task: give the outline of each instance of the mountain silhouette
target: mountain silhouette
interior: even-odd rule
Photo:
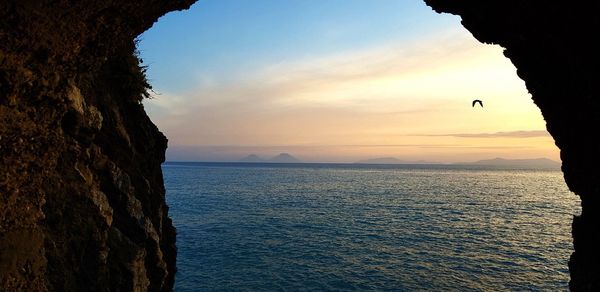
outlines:
[[[423,160],[409,161],[405,160],[401,160],[394,157],[383,157],[379,158],[367,159],[354,162],[357,164],[436,164],[435,162],[431,162]]]
[[[560,169],[561,163],[556,161],[545,158],[529,159],[511,159],[495,158],[493,159],[479,160],[479,161],[468,163],[461,163],[459,164],[473,165],[500,166],[511,167],[528,168],[554,169]]]
[[[361,164],[402,164],[406,163],[405,161],[392,157],[384,157],[380,158],[377,158],[361,160],[354,163]]]
[[[254,154],[251,154],[239,160],[241,162],[257,163],[261,162],[265,162],[265,159],[261,158],[258,156]]]
[[[302,161],[298,159],[287,153],[281,153],[276,156],[270,159],[269,158],[269,162],[278,163],[298,163]]]

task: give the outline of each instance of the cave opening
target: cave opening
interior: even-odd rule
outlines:
[[[180,21],[169,15],[140,37],[141,58],[149,65],[149,77],[157,94],[144,104],[152,119],[171,140],[166,161],[238,162],[246,156],[267,157],[288,152],[308,163],[347,163],[402,155],[399,160],[413,164],[451,163],[499,157],[518,159],[545,157],[559,160],[558,150],[545,129],[545,122],[511,63],[502,54],[502,48],[478,43],[460,24],[460,18],[428,11],[446,31],[435,34],[401,18],[402,28],[390,25],[391,21],[383,16],[378,24],[390,30],[410,31],[411,37],[395,42],[389,40],[396,36],[379,32],[387,42],[370,39],[374,46],[359,38],[374,27],[367,26],[340,31],[299,31],[288,27],[290,22],[303,18],[301,6],[291,14],[280,13],[272,7],[253,4],[254,8],[198,3],[189,12],[179,13]],[[505,187],[509,195],[521,194],[518,190],[527,186],[501,185],[516,179],[532,179],[546,184],[524,195],[502,207],[517,212],[554,214],[548,217],[505,217],[498,209],[486,214],[488,222],[477,227],[485,230],[502,223],[515,224],[516,234],[497,229],[498,233],[481,233],[480,237],[489,237],[488,248],[499,248],[496,257],[481,258],[482,267],[490,269],[475,281],[458,282],[455,287],[508,287],[486,276],[497,267],[485,265],[495,261],[507,263],[516,253],[534,263],[528,273],[523,260],[510,263],[523,269],[505,271],[505,276],[521,272],[523,281],[537,277],[535,263],[544,266],[551,262],[556,269],[548,273],[549,287],[565,286],[568,279],[566,265],[572,249],[569,225],[573,215],[579,213],[579,200],[565,186],[560,172],[527,178],[518,171],[497,181],[487,180],[484,186],[491,189]],[[210,214],[226,221],[221,213],[198,206],[204,214],[190,210],[189,202],[177,202],[176,196],[186,196],[180,185],[184,176],[176,164],[164,167],[167,195],[175,225],[179,230],[179,272],[183,281],[192,281],[196,277],[206,280],[219,281],[209,272],[196,272],[203,266],[223,263],[230,268],[234,262],[250,264],[243,250],[248,243],[236,237],[236,233],[250,236],[244,228],[237,226],[225,237],[213,237],[215,241],[231,240],[218,261],[207,246],[186,247],[186,242],[198,242],[206,238],[194,236],[188,220],[194,215],[213,223],[199,226],[199,236],[216,236],[211,231],[216,226]],[[527,245],[530,240],[522,226],[538,229],[545,239],[541,246],[562,249],[560,257],[545,261],[542,251]],[[440,248],[432,257],[444,255],[452,267],[439,264],[444,272],[462,268],[456,259],[469,254],[458,244],[453,252]],[[267,259],[291,260],[278,254],[278,239],[262,238],[260,242],[273,249]],[[466,209],[449,209],[437,215],[460,221]],[[361,16],[341,20],[339,15],[329,15],[331,23],[340,22],[347,29],[349,22],[361,24]],[[470,101],[483,95],[486,111],[473,113]],[[235,181],[225,180],[215,184],[204,181],[213,190],[224,184],[235,184],[239,193],[247,194]],[[521,236],[523,241],[509,242],[493,241],[493,236]],[[189,194],[220,200],[215,194],[187,190]],[[275,20],[278,25],[270,26],[251,17]],[[204,13],[207,23],[194,23],[195,15]],[[204,171],[221,171],[222,165],[203,166]],[[418,286],[427,284],[400,276],[405,282]],[[193,262],[198,254],[206,255],[210,260]],[[251,204],[237,212],[250,216]],[[478,231],[441,224],[466,233]],[[265,203],[266,198],[254,198],[273,209],[279,206]],[[242,249],[238,258],[226,254]],[[271,188],[285,187],[285,181],[280,181]],[[217,210],[223,206],[203,201]],[[190,287],[189,283],[177,282],[178,287]],[[372,20],[374,14],[365,13],[364,18]],[[303,11],[315,18],[322,17],[309,11]],[[287,271],[276,264],[266,266]],[[414,252],[432,247],[421,245]],[[414,1],[424,9],[430,9],[419,1]],[[443,283],[435,283],[433,287],[444,288]],[[264,222],[252,228],[270,226]],[[555,199],[548,204],[546,195]],[[467,240],[479,240],[476,234]],[[301,25],[311,27],[310,20]],[[533,209],[519,208],[529,204]],[[458,179],[451,175],[443,179]],[[389,180],[401,180],[396,175]],[[396,250],[398,255],[408,250]],[[280,206],[291,207],[279,201]]]

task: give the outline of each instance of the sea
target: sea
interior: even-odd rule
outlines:
[[[499,169],[481,166],[437,165],[287,164],[246,163],[164,163],[163,169],[169,213],[177,230],[178,255],[175,291],[445,291],[500,290],[555,291],[568,290],[568,259],[573,250],[570,228],[573,216],[581,212],[579,198],[567,189],[560,170]]]

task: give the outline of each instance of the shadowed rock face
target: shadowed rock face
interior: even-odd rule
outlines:
[[[424,0],[437,11],[460,15],[464,26],[481,42],[498,44],[505,48],[505,54],[517,68],[517,73],[525,82],[534,102],[539,106],[547,123],[547,128],[561,151],[562,168],[568,187],[580,197],[582,202],[582,215],[574,217],[573,226],[574,251],[569,262],[571,277],[570,286],[571,290],[600,291],[600,141],[597,137],[600,129],[600,35],[597,31],[600,27],[600,2],[594,1],[462,1]]]
[[[0,6],[0,290],[40,291],[125,290],[171,290],[175,268],[175,232],[167,215],[160,164],[164,159],[166,139],[148,119],[140,102],[146,85],[134,51],[134,38],[152,25],[157,18],[169,11],[188,8],[195,0],[147,0],[131,1],[109,0],[3,0]],[[600,290],[599,256],[600,186],[600,145],[595,136],[600,128],[598,76],[600,65],[598,38],[600,4],[594,1],[461,1],[425,0],[434,10],[461,15],[464,25],[481,42],[498,44],[506,48],[505,55],[512,60],[547,121],[547,127],[560,149],[567,185],[582,199],[583,213],[572,222],[575,251],[569,263],[572,278],[570,285],[573,290]]]
[[[73,1],[67,0],[2,0],[0,4],[0,291],[45,291],[172,290],[175,270],[175,231],[168,217],[160,165],[164,158],[167,140],[149,120],[140,102],[147,85],[134,53],[134,38],[152,25],[158,17],[172,10],[187,8],[194,0],[142,0],[138,1],[102,0]]]

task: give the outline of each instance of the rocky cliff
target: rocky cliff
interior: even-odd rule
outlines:
[[[172,289],[175,270],[175,231],[168,217],[160,165],[164,158],[167,141],[145,114],[141,101],[148,87],[134,50],[134,39],[168,11],[187,8],[195,0],[151,0],[129,1],[105,0],[2,0],[0,4],[0,291],[70,291],[147,290],[156,291]]]
[[[582,200],[582,214],[573,219],[573,241],[575,250],[569,262],[571,276],[570,289],[580,291],[600,291],[600,140],[598,136],[600,128],[600,35],[597,31],[600,27],[600,2],[594,1],[466,1],[424,0],[437,11],[460,15],[464,26],[481,42],[501,45],[505,49],[504,53],[517,68],[517,73],[525,82],[534,102],[539,106],[547,123],[547,129],[561,150],[562,168],[567,185]]]

